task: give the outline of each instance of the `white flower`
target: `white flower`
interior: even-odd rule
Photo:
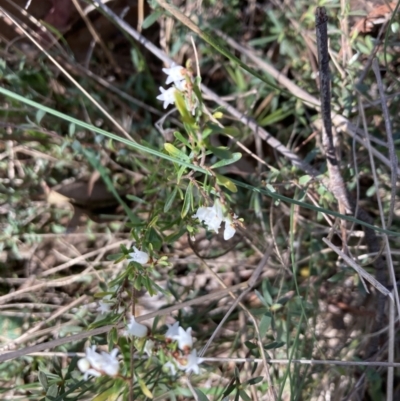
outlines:
[[[103,300],[99,301],[99,305],[97,309],[95,310],[102,314],[110,312],[111,308],[113,305],[113,303],[111,301],[110,303],[111,295],[107,295],[103,297]]]
[[[178,83],[184,80],[185,80],[185,74],[186,70],[185,68],[174,63],[173,62],[170,68],[163,68],[162,71],[166,74],[168,75],[166,82],[167,85],[173,82],[174,84],[178,86]]]
[[[179,363],[178,366],[180,370],[184,370],[187,373],[194,372],[192,373],[198,374],[200,373],[200,369],[198,365],[204,361],[204,359],[202,358],[197,357],[197,353],[196,349],[193,349],[191,353],[191,354],[188,355],[186,360],[186,364],[182,365],[184,364]]]
[[[167,324],[168,328],[167,333],[166,331],[165,337],[166,339],[175,340],[175,337],[179,335],[179,322],[176,322],[172,325]]]
[[[175,97],[174,92],[175,94],[176,89],[175,87],[171,87],[166,90],[162,87],[159,87],[161,94],[155,99],[157,99],[164,102],[163,104],[163,108],[165,109],[167,108],[169,104],[173,105],[175,101]]]
[[[222,208],[220,203],[217,199],[212,207],[199,207],[196,213],[193,217],[198,218],[201,222],[202,220],[207,227],[207,229],[215,231],[217,234],[223,220],[223,215]]]
[[[142,338],[146,336],[148,331],[147,327],[137,322],[136,321],[134,316],[130,317],[130,322],[127,326],[127,328],[124,333],[126,335],[130,335]]]
[[[163,366],[163,370],[165,371],[169,370],[169,372],[171,376],[175,376],[177,372],[176,369],[175,365],[172,362],[168,361],[170,362],[166,362]]]
[[[192,330],[190,326],[186,331],[181,327],[179,327],[178,330],[178,335],[175,335],[174,338],[178,343],[178,346],[180,350],[184,351],[185,349],[192,348],[193,344],[193,339],[191,334]]]
[[[229,216],[225,218],[225,225],[224,236],[224,240],[228,240],[232,238],[234,235],[236,231],[234,223],[232,219]]]
[[[133,246],[134,252],[129,253],[130,258],[127,259],[129,263],[130,262],[136,262],[143,265],[147,263],[148,263],[149,259],[150,259],[148,254],[146,252],[138,250],[135,246],[134,248]]]
[[[197,218],[206,225],[208,230],[212,230],[218,233],[222,222],[225,222],[224,239],[227,240],[231,239],[234,235],[236,231],[235,224],[230,215],[224,216],[223,209],[221,204],[219,200],[217,199],[212,207],[199,207],[199,208],[193,218]],[[234,219],[238,218],[234,214]]]
[[[96,345],[86,348],[86,357],[82,358],[78,361],[78,367],[84,375],[84,379],[87,380],[90,375],[97,377],[102,376],[100,375],[105,374],[113,377],[117,375],[119,371],[119,363],[117,357],[118,349],[113,349],[110,354],[103,351],[100,354],[96,352]]]
[[[146,341],[144,348],[144,352],[150,357],[152,356],[153,350],[155,344],[153,340],[150,339]]]

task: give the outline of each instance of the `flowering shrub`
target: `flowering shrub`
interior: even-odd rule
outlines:
[[[186,330],[180,326],[178,322],[168,328],[163,339],[153,338],[148,333],[147,327],[137,322],[132,316],[129,324],[128,324],[124,334],[128,336],[132,336],[140,339],[147,338],[142,351],[155,360],[161,360],[157,357],[160,352],[166,360],[163,365],[163,370],[173,376],[175,376],[179,370],[189,373],[199,374],[200,370],[199,366],[204,360],[198,357],[196,349],[193,348],[192,328]],[[118,375],[119,369],[119,362],[117,358],[118,349],[113,349],[110,354],[103,351],[100,354],[96,352],[96,346],[86,347],[86,356],[78,361],[78,367],[84,375],[86,381],[90,376],[99,377],[103,375],[114,377]]]
[[[186,133],[174,132],[175,142],[164,144],[165,151],[176,159],[181,160],[184,165],[173,165],[173,169],[166,172],[166,180],[170,182],[164,207],[152,216],[150,224],[137,223],[131,227],[134,244],[130,250],[121,245],[121,253],[112,256],[116,263],[126,260],[127,266],[117,277],[105,286],[105,292],[97,295],[101,297],[97,310],[100,315],[93,326],[114,323],[126,316],[130,306],[123,294],[128,294],[131,301],[136,290],[147,290],[151,296],[164,290],[158,287],[153,276],[155,270],[168,265],[168,259],[159,252],[163,241],[168,241],[161,231],[154,228],[162,213],[168,213],[179,194],[182,207],[176,229],[180,236],[186,231],[192,238],[204,228],[217,235],[223,225],[223,237],[226,241],[232,238],[241,222],[229,207],[230,192],[236,192],[236,187],[231,181],[214,170],[239,160],[241,155],[237,153],[231,154],[227,148],[213,148],[208,138],[214,132],[221,132],[221,127],[217,120],[220,114],[205,113],[205,106],[202,100],[200,88],[200,77],[195,77],[189,62],[185,68],[175,64],[163,70],[167,76],[166,85],[172,85],[166,89],[160,86],[160,95],[156,98],[162,102],[164,107],[176,105]],[[145,325],[138,322],[135,316],[130,316],[121,336],[115,329],[109,334],[109,348],[118,345],[109,353],[102,351],[98,353],[95,345],[86,348],[86,356],[78,361],[78,367],[86,381],[91,377],[108,377],[122,379],[120,385],[125,386],[130,377],[129,368],[124,362],[128,359],[126,345],[130,344],[129,350],[135,349],[140,358],[147,358],[146,367],[157,366],[168,376],[173,377],[183,373],[200,374],[200,365],[203,361],[193,346],[192,328],[184,328],[177,322],[168,326],[164,332],[160,332],[156,327],[151,330]],[[151,393],[141,377],[134,373],[143,393],[150,397]],[[203,173],[190,169],[187,164],[201,167]],[[222,187],[229,191],[226,194]],[[129,359],[134,358],[129,353]]]

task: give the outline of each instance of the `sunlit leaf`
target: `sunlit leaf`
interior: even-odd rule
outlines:
[[[237,192],[237,188],[235,184],[229,179],[220,174],[216,174],[217,182],[218,184],[223,186],[228,189],[232,192]]]

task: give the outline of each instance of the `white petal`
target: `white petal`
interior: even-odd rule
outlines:
[[[178,341],[178,346],[180,350],[184,350],[193,346],[193,342],[192,335],[191,336],[192,329],[189,327],[186,331],[181,327],[179,327],[178,332],[179,330],[179,334],[174,337],[174,340]]]
[[[165,335],[165,338],[168,339],[174,340],[177,335],[179,335],[179,322],[176,322],[172,325],[167,324],[168,328],[168,329]]]
[[[163,104],[163,108],[165,109],[167,108],[169,104],[174,104],[175,100],[175,96],[174,94],[176,90],[174,87],[168,88],[166,91],[164,88],[160,87],[161,94],[155,98],[157,99],[164,102]]]
[[[225,221],[224,240],[228,240],[232,238],[235,234],[236,231],[235,226],[231,218],[229,217],[228,216],[225,220]]]
[[[134,251],[135,252],[129,253],[130,258],[126,259],[130,262],[132,261],[143,265],[147,263],[148,263],[149,259],[150,259],[148,254],[146,252],[138,250],[136,247],[133,247]]]
[[[142,338],[146,336],[148,331],[147,327],[137,322],[136,323],[135,317],[132,316],[130,319],[130,323],[127,325],[127,329],[125,331],[125,335],[130,335],[135,336],[139,338]]]
[[[104,314],[110,312],[112,304],[106,302],[100,301],[99,300],[99,305],[97,309],[95,310],[97,311],[101,314]]]
[[[197,357],[197,352],[194,348],[189,356],[188,354],[187,360],[187,364],[185,369],[186,373],[190,373],[191,371],[196,374],[199,374],[200,370],[199,366],[197,366],[205,360],[202,358]]]
[[[116,356],[118,352],[118,349],[113,349],[111,353],[109,354],[105,352],[102,352],[102,355],[104,363],[102,368],[101,370],[105,373],[110,376],[115,376],[118,374],[119,370],[119,364],[118,360]]]
[[[170,68],[163,68],[162,71],[166,74],[168,75],[166,82],[167,85],[173,82],[176,84],[176,83],[185,79],[185,71],[186,71],[183,66],[177,65],[173,63]]]
[[[147,340],[144,347],[144,352],[149,356],[147,357],[151,357],[153,352],[154,346],[155,345],[154,341],[150,340]]]

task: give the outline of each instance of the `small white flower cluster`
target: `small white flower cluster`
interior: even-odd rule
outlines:
[[[187,69],[177,64],[173,63],[170,68],[163,68],[163,72],[167,74],[166,85],[173,83],[173,85],[167,89],[162,88],[164,87],[159,87],[161,94],[157,98],[158,100],[163,101],[163,108],[166,109],[170,104],[173,105],[175,101],[175,93],[177,90],[185,94],[189,91],[187,77],[189,77]],[[197,103],[197,98],[193,98],[193,96],[189,96],[190,98],[189,105],[188,109],[194,114]]]
[[[198,219],[206,225],[208,230],[214,230],[217,234],[223,221],[225,223],[224,238],[226,241],[232,238],[236,232],[234,219],[235,221],[238,217],[234,214],[233,218],[228,214],[224,216],[223,208],[219,200],[217,199],[212,207],[199,207],[196,213],[193,217]]]
[[[164,370],[169,370],[171,375],[175,375],[177,372],[176,368],[184,371],[188,373],[192,372],[196,374],[200,373],[199,364],[203,363],[203,358],[197,357],[197,353],[196,349],[192,349],[193,345],[193,339],[191,334],[192,330],[191,328],[184,330],[179,324],[179,322],[175,322],[173,325],[168,325],[168,329],[165,335],[166,340],[170,342],[175,341],[177,342],[179,350],[183,351],[178,355],[174,355],[173,360],[167,362],[163,365]]]
[[[92,376],[99,377],[103,375],[107,375],[113,377],[117,376],[119,371],[119,363],[117,357],[118,349],[113,349],[110,354],[101,350],[100,354],[96,352],[96,346],[94,345],[91,347],[86,348],[86,356],[78,361],[77,365],[81,372],[84,373],[84,379],[87,380],[90,375]]]
[[[163,366],[164,371],[169,372],[172,376],[176,375],[179,370],[189,373],[200,374],[200,369],[199,364],[203,363],[203,358],[198,357],[196,349],[193,348],[192,328],[185,329],[180,326],[178,321],[171,325],[169,325],[165,335],[165,342],[170,344],[176,342],[177,348],[161,346],[156,344],[159,340],[148,338],[144,345],[143,351],[151,358],[156,347],[163,350],[164,355],[169,355],[168,360]],[[105,375],[115,377],[119,374],[118,349],[114,349],[109,353],[103,351],[96,353],[96,345],[86,348],[86,356],[78,361],[78,368],[84,375],[84,379],[87,380],[89,376],[99,377]],[[149,331],[147,327],[137,322],[132,315],[126,329],[124,335],[142,338],[147,337]],[[169,353],[165,352],[169,349]]]
[[[168,329],[165,335],[166,342],[177,342],[178,349],[183,352],[174,353],[173,358],[164,364],[164,369],[169,371],[171,375],[175,375],[177,373],[177,369],[185,371],[187,373],[193,372],[194,373],[199,374],[199,365],[204,359],[197,357],[197,351],[191,347],[193,347],[192,329],[190,327],[186,330],[181,327],[177,321],[172,325],[168,325]],[[124,334],[141,338],[145,337],[148,333],[147,327],[137,322],[134,317],[131,317],[130,323],[128,324]],[[154,348],[156,344],[152,339],[148,339],[144,346],[144,351],[150,358],[153,354]]]

